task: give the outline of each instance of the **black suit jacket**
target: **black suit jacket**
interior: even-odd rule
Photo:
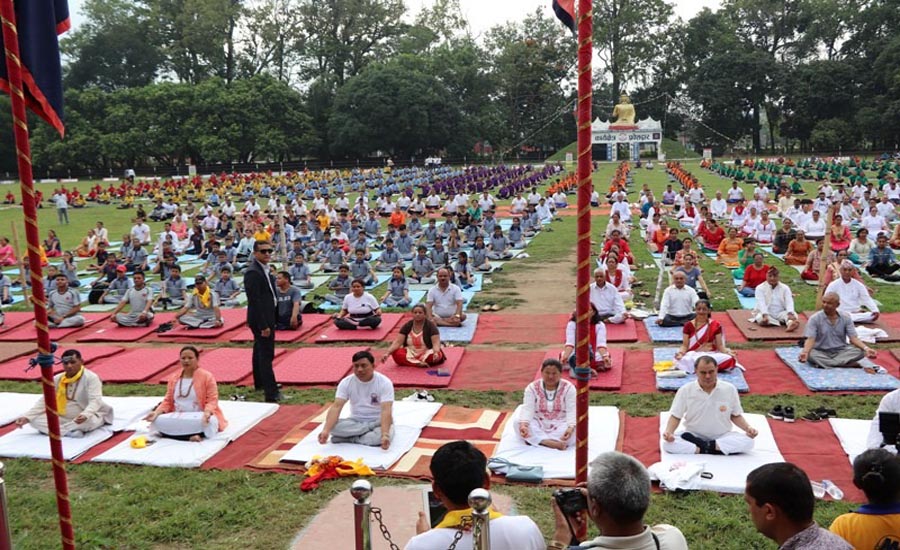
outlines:
[[[255,258],[246,268],[244,276],[244,285],[248,300],[247,317],[248,326],[255,332],[268,328],[274,330],[276,321],[276,311],[275,298],[273,291],[275,284],[275,279]],[[267,277],[270,283],[266,282]]]

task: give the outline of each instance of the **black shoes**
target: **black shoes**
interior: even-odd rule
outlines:
[[[811,410],[804,415],[802,419],[807,421],[816,422],[833,418],[837,417],[837,413],[836,410],[823,407],[819,407],[819,408]]]
[[[278,403],[284,401],[285,399],[282,393],[279,391],[275,396],[271,397],[267,397],[264,402],[271,403]]]
[[[795,422],[796,418],[794,407],[790,406],[783,406],[779,404],[774,407],[769,411],[768,416],[773,419],[790,423]]]

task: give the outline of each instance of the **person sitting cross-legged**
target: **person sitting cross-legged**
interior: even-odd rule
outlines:
[[[368,350],[355,352],[352,358],[352,373],[341,380],[336,390],[335,399],[327,413],[325,422],[318,436],[318,443],[325,445],[331,436],[332,443],[351,443],[372,446],[379,446],[385,450],[389,448],[394,431],[392,414],[394,398],[394,388],[390,379],[384,375],[375,371],[375,358]],[[341,411],[349,401],[350,407],[350,417],[340,418]]]
[[[600,321],[612,324],[620,324],[624,323],[627,317],[626,310],[623,299],[618,290],[610,280],[611,275],[607,273],[606,268],[599,267],[594,270],[594,282],[590,286],[590,300],[599,315]]]
[[[174,316],[179,323],[191,328],[215,328],[223,326],[223,321],[218,297],[209,286],[205,276],[198,274],[195,278],[195,287],[182,308]]]
[[[576,389],[572,383],[562,378],[563,368],[559,360],[550,358],[544,360],[541,366],[541,378],[530,383],[525,389],[522,408],[519,419],[518,433],[521,438],[530,445],[547,447],[563,451],[575,443],[574,433],[576,421],[575,399]]]
[[[677,391],[669,412],[669,417],[663,435],[663,450],[675,454],[721,454],[728,455],[749,452],[753,447],[753,440],[758,434],[757,430],[748,424],[744,416],[737,390],[731,383],[718,380],[718,367],[715,359],[709,356],[700,356],[694,361],[697,380],[687,383]],[[732,431],[732,425],[741,429],[744,433]],[[676,431],[680,425],[684,426],[682,431]]]
[[[51,291],[47,297],[47,304],[48,326],[52,328],[63,328],[80,327],[85,324],[85,319],[81,314],[81,299],[78,291],[69,287],[68,277],[60,271],[55,277],[56,289]]]
[[[868,323],[875,322],[879,316],[879,307],[869,294],[865,284],[854,278],[855,268],[851,261],[844,259],[839,266],[840,278],[834,280],[825,288],[825,293],[833,293],[839,296],[839,310],[849,315],[855,323]]]
[[[350,285],[351,292],[344,296],[340,312],[333,315],[335,327],[345,330],[355,330],[360,327],[367,327],[375,330],[382,322],[380,304],[370,293],[365,292],[363,280],[354,279]]]
[[[152,308],[154,301],[154,294],[152,289],[145,284],[145,273],[138,271],[133,274],[133,286],[126,291],[120,302],[112,312],[111,316],[118,325],[125,327],[132,327],[147,326],[152,323],[154,316]],[[124,314],[123,310],[127,306],[130,312]]]
[[[69,349],[62,353],[63,372],[54,376],[54,383],[59,419],[60,434],[65,437],[83,437],[85,433],[95,430],[113,422],[113,408],[102,399],[102,382],[98,375],[87,369],[84,364],[81,353],[75,349]],[[49,433],[48,421],[45,412],[45,400],[41,396],[33,407],[14,421],[18,428],[28,425],[45,434]]]
[[[888,245],[888,237],[884,234],[879,234],[877,238],[876,245],[869,253],[868,262],[866,269],[870,276],[877,278],[881,278],[888,281],[898,281],[900,278],[895,272],[900,268],[900,263],[897,263],[893,250]]]
[[[704,356],[710,357],[716,361],[719,371],[726,371],[739,366],[736,360],[734,352],[725,345],[724,330],[721,324],[711,316],[711,305],[708,300],[702,299],[696,302],[694,310],[695,316],[692,320],[686,322],[683,327],[683,344],[675,354],[676,368],[693,374],[697,358]]]
[[[463,312],[463,298],[461,289],[456,285],[450,282],[452,274],[448,268],[440,268],[437,272],[437,284],[429,290],[426,299],[426,308],[429,319],[439,326],[460,326],[466,320],[466,316]]]
[[[781,272],[775,267],[770,267],[766,274],[766,282],[756,287],[756,304],[751,321],[762,326],[786,326],[786,332],[792,332],[799,327],[799,321],[794,306],[793,294],[790,288],[779,280]]]
[[[868,370],[876,371],[880,370],[871,360],[877,356],[877,352],[859,339],[852,319],[849,314],[839,311],[841,297],[833,292],[826,292],[822,299],[822,310],[815,313],[808,319],[804,335],[806,339],[798,358],[802,362],[807,362],[814,367],[825,368],[861,367]]]
[[[699,299],[696,290],[686,284],[687,280],[686,274],[680,270],[672,274],[673,284],[664,290],[660,305],[656,324],[664,327],[682,326],[695,317],[694,308]]]
[[[381,358],[381,362],[386,362],[388,357],[392,357],[398,366],[427,367],[442,364],[446,359],[442,349],[439,330],[436,324],[428,320],[426,307],[422,304],[415,304],[411,310],[412,319],[402,326],[398,335]]]

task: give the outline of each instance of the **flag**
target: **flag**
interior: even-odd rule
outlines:
[[[67,0],[19,0],[14,2],[25,98],[28,107],[57,130],[61,136],[64,135],[62,73],[58,36],[71,28]],[[0,91],[9,94],[10,90],[4,58],[0,65]]]
[[[553,0],[552,6],[555,13],[559,20],[574,33],[576,33],[574,0]]]

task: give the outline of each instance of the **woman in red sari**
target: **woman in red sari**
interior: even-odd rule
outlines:
[[[388,357],[392,357],[398,366],[421,367],[429,367],[443,363],[446,359],[441,346],[439,328],[426,318],[426,309],[424,305],[418,304],[411,309],[412,319],[403,325],[397,337],[391,344],[380,360],[386,362]]]
[[[684,325],[682,346],[676,353],[675,358],[676,362],[675,367],[688,373],[693,373],[696,359],[702,356],[710,356],[716,360],[719,371],[727,371],[736,367],[744,369],[736,361],[734,353],[725,344],[723,327],[717,321],[711,318],[711,307],[709,301],[701,299],[696,303],[695,308],[696,317]]]

